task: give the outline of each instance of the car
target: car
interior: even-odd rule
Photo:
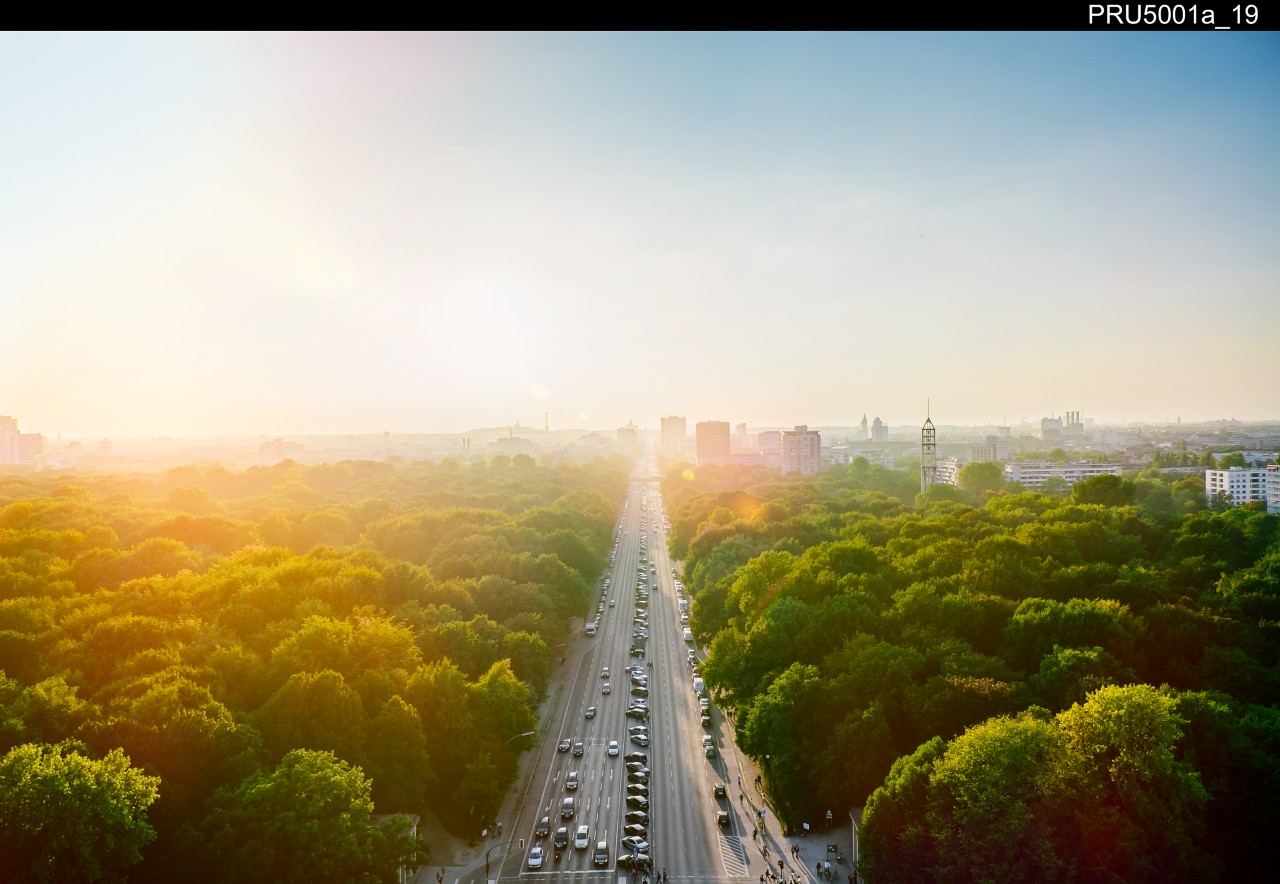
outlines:
[[[558,850],[568,847],[569,842],[569,835],[567,827],[557,827],[553,840],[554,847]]]
[[[618,865],[622,867],[633,867],[637,869],[646,869],[650,864],[650,857],[646,854],[636,853],[634,854],[620,854],[617,860]]]
[[[647,719],[647,709],[631,707],[626,710],[625,714],[627,717],[638,718],[642,720]]]
[[[597,711],[597,706],[589,706],[585,711],[585,718],[592,719],[596,717]]]
[[[641,810],[630,810],[625,815],[625,819],[631,823],[638,823],[646,826],[648,822],[648,817],[647,813]]]
[[[558,752],[566,752],[570,750],[571,746],[571,740],[567,738],[561,741],[558,746]]]
[[[647,810],[649,806],[649,802],[646,797],[638,795],[629,795],[626,799],[627,806],[636,809]]]
[[[601,693],[608,695],[611,691],[610,683],[606,682],[602,684]]]
[[[708,711],[703,711],[701,715],[701,722],[702,726],[706,727],[710,727],[712,723],[710,715]]]
[[[577,789],[579,785],[579,777],[577,771],[572,771],[567,774],[565,784],[566,790],[572,791]]]
[[[540,839],[546,837],[550,831],[550,823],[549,816],[545,816],[540,819],[535,828],[535,838]]]
[[[617,740],[611,740],[608,745],[607,754],[612,757],[615,757],[619,755],[620,749],[619,744]]]
[[[727,794],[726,786],[722,783],[715,783],[712,788],[713,794],[716,799],[722,799],[726,798]]]
[[[609,607],[615,607],[616,605],[616,600],[612,599],[610,599],[608,603]]]
[[[708,710],[710,706],[709,698],[705,697],[701,697],[699,700],[700,709],[704,711]]]
[[[642,763],[647,762],[648,758],[646,753],[633,751],[624,756],[624,760],[629,763]]]
[[[650,743],[649,737],[645,734],[633,734],[629,737],[631,742],[642,747],[647,747]]]
[[[709,759],[715,758],[717,756],[717,752],[713,738],[709,735],[703,735],[703,744],[705,756]]]
[[[728,812],[723,810],[721,811],[717,811],[716,816],[716,821],[719,826],[728,826],[730,823],[730,816]]]
[[[627,775],[627,782],[643,784],[647,786],[649,782],[649,777],[647,772],[629,772]]]
[[[633,835],[623,838],[620,845],[632,851],[643,853],[648,852],[649,843],[640,836]]]
[[[633,686],[630,692],[633,696],[640,697],[647,697],[649,693],[647,687],[639,686]]]
[[[642,733],[647,733],[648,731],[647,725],[633,725],[628,728],[628,732],[631,734]]]
[[[647,796],[649,791],[647,785],[640,783],[628,783],[627,790],[628,794],[635,795],[643,795]]]
[[[624,826],[624,832],[629,836],[647,837],[647,830],[646,826],[636,823],[632,823]]]
[[[608,666],[604,666],[601,671],[601,677],[607,679],[610,677],[610,670]]]
[[[609,863],[609,849],[607,841],[603,840],[597,842],[592,859],[593,865],[600,866],[607,866]]]
[[[575,757],[580,757],[584,755],[585,749],[583,741],[574,741],[572,753]]]
[[[628,762],[626,766],[629,772],[648,773],[649,769],[643,761],[635,761],[633,762]]]
[[[589,826],[584,824],[577,827],[574,839],[574,849],[586,849],[590,846],[589,831]]]
[[[534,846],[531,850],[527,862],[528,868],[533,869],[538,869],[542,867],[543,863],[543,849],[539,846]]]

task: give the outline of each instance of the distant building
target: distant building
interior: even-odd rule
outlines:
[[[937,482],[941,484],[948,484],[954,486],[958,485],[958,476],[959,472],[965,464],[952,456],[951,458],[944,458],[936,462],[936,470]]]
[[[821,437],[818,431],[808,429],[807,425],[797,425],[793,431],[786,431],[781,434],[782,455],[780,467],[782,474],[797,473],[810,476],[822,470]]]
[[[15,465],[28,466],[35,465],[44,455],[44,437],[39,434],[20,433],[16,419],[9,416],[0,416],[0,465]]]
[[[304,450],[304,446],[297,442],[277,438],[259,444],[259,462],[264,465],[274,465],[286,460],[297,460]]]
[[[630,420],[625,427],[618,428],[616,432],[619,447],[625,450],[634,450],[639,447],[639,439],[638,428]]]
[[[882,422],[881,418],[877,416],[874,420],[871,427],[871,441],[875,443],[884,443],[888,442],[889,431],[887,426]]]
[[[781,455],[782,449],[782,435],[781,431],[763,431],[758,434],[758,450],[762,453],[776,455]]]
[[[861,419],[860,425],[860,434],[858,438],[863,441],[870,439],[866,414],[864,413]]]
[[[1265,469],[1250,469],[1235,467],[1225,470],[1204,470],[1206,502],[1212,504],[1219,493],[1225,494],[1234,507],[1253,502],[1264,502],[1268,512],[1280,512],[1280,468],[1273,466]]]
[[[1049,441],[1060,441],[1063,435],[1063,420],[1060,418],[1053,417],[1051,418],[1042,418],[1040,422],[1040,436],[1042,440]]]
[[[731,448],[734,453],[742,452],[746,452],[750,450],[747,423],[740,423],[734,426],[734,432],[731,441]]]
[[[988,435],[984,444],[972,446],[968,458],[968,462],[1007,461],[1010,456],[1009,438],[996,435]]]
[[[705,421],[695,424],[695,439],[697,461],[698,465],[729,463],[730,455],[730,424],[725,421]]]
[[[687,435],[686,418],[678,416],[669,416],[661,418],[661,452],[664,457],[674,459],[683,456]]]
[[[1077,462],[1062,464],[1044,461],[1024,461],[1005,464],[1005,481],[1018,482],[1027,490],[1033,491],[1040,490],[1048,478],[1055,477],[1063,479],[1069,487],[1079,481],[1103,475],[1121,476],[1122,472],[1121,466],[1117,464],[1086,462]]]

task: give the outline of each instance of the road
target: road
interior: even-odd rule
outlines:
[[[736,751],[731,744],[731,729],[714,707],[711,727],[703,728],[687,655],[693,644],[683,640],[675,578],[667,548],[656,466],[651,458],[641,461],[634,473],[618,530],[616,549],[598,635],[560,669],[564,681],[554,717],[534,760],[530,784],[518,811],[513,846],[494,879],[640,882],[644,875],[617,865],[624,832],[628,783],[625,755],[635,750],[646,754],[650,772],[647,838],[655,872],[665,870],[669,878],[683,883],[755,881],[764,867],[755,852],[744,849],[751,841],[752,822],[737,798]],[[648,671],[651,746],[641,748],[628,740],[628,727],[639,723],[624,716],[630,699],[628,665],[653,663]],[[649,575],[647,658],[630,656],[643,545],[654,571]],[[557,828],[566,825],[571,843],[557,862],[550,838],[534,838],[538,819],[548,817],[553,835]],[[528,869],[529,848],[536,843],[545,846],[545,861],[540,869]],[[597,841],[607,840],[610,858],[606,867],[592,864]],[[577,826],[589,826],[589,847],[574,850],[572,840]],[[562,739],[583,741],[583,756],[557,750]],[[576,807],[573,819],[560,819],[561,799],[574,796]],[[719,751],[708,760],[701,741],[710,733]],[[577,772],[580,784],[573,792],[565,787],[569,772]],[[606,755],[610,740],[619,740],[620,756]],[[712,796],[716,782],[727,786],[725,799]],[[717,824],[716,811],[729,812],[728,825]],[[598,707],[592,720],[585,717],[587,707]],[[747,853],[757,856],[753,872]],[[611,693],[601,693],[604,682],[610,683]]]

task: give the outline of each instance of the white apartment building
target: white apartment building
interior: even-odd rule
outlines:
[[[1260,501],[1266,504],[1268,513],[1280,513],[1280,468],[1273,466],[1263,469],[1250,469],[1235,467],[1224,470],[1204,470],[1206,501],[1211,505],[1218,493],[1224,493],[1234,506]]]
[[[1120,476],[1122,472],[1120,465],[1088,462],[1074,462],[1062,464],[1044,461],[1024,461],[1005,464],[1005,481],[1018,482],[1028,491],[1039,491],[1049,477],[1058,477],[1064,480],[1068,487],[1080,481],[1102,475]]]
[[[807,425],[797,425],[793,431],[782,432],[781,442],[782,446],[781,469],[782,474],[795,473],[810,475],[819,472],[822,468],[821,437],[818,431],[808,429]]]
[[[964,464],[957,459],[953,458],[944,458],[936,461],[936,470],[937,482],[940,484],[948,484],[954,486],[958,485],[958,475]]]

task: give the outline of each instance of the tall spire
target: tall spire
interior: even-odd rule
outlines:
[[[921,493],[926,492],[929,487],[936,484],[937,478],[936,455],[936,432],[930,416],[931,404],[927,398],[927,415],[922,430],[921,455]]]

